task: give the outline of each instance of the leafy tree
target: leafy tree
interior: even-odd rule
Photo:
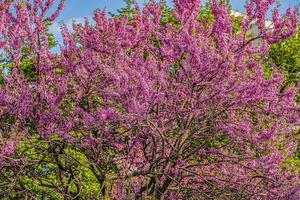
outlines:
[[[286,80],[289,85],[292,84],[297,84],[300,78],[300,30],[299,28],[297,34],[293,37],[287,40],[283,41],[279,43],[273,44],[270,50],[269,55],[270,62],[275,64],[276,67],[286,73]]]
[[[267,61],[268,66],[270,67],[274,67],[285,73],[286,87],[291,85],[295,85],[299,82],[300,78],[300,30],[299,28],[297,34],[293,37],[289,39],[272,45],[269,54]],[[300,102],[300,97],[298,93],[298,96],[297,101]]]
[[[282,18],[274,17],[275,30],[266,30],[264,17],[273,2],[250,0],[246,5],[248,16],[241,20],[241,28],[236,33],[226,2],[211,1],[207,17],[201,18],[200,1],[174,0],[175,7],[171,9],[151,1],[140,11],[136,7],[131,15],[120,15],[109,19],[104,11],[97,10],[94,15],[95,27],[87,23],[75,26],[72,33],[62,26],[64,45],[59,55],[53,55],[49,50],[49,39],[46,33],[48,22],[54,20],[62,6],[46,21],[44,13],[53,4],[53,0],[44,1],[36,0],[24,4],[20,2],[2,2],[0,14],[3,22],[0,26],[1,39],[0,43],[11,63],[12,73],[4,77],[4,82],[0,88],[0,199],[195,199],[298,199],[300,194],[297,166],[289,166],[289,158],[295,156],[299,118],[299,107],[293,101],[297,89],[292,86],[280,92],[278,88],[285,84],[283,77],[275,71],[266,79],[263,72],[262,61],[268,50],[268,44],[278,42],[293,35],[296,30],[297,10],[289,12]],[[252,20],[260,24],[262,46],[256,47],[247,35]],[[35,72],[26,77],[22,67],[22,59],[24,55],[28,57]]]

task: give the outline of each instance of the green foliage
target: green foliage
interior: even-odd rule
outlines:
[[[292,38],[285,41],[283,41],[279,43],[273,44],[270,50],[268,58],[266,64],[268,69],[266,70],[269,70],[274,66],[279,70],[285,74],[286,85],[285,87],[292,85],[296,85],[298,81],[299,83],[300,77],[300,29],[298,29],[298,31],[296,35]],[[298,92],[297,101],[298,102],[300,102],[300,92]]]
[[[37,197],[40,199],[46,199],[61,200],[66,198],[57,192],[59,187],[60,188],[69,181],[72,176],[75,179],[70,183],[68,189],[70,193],[75,196],[80,191],[79,195],[83,200],[89,197],[93,197],[96,199],[100,189],[101,188],[97,179],[91,170],[90,163],[86,156],[81,151],[75,147],[70,145],[65,145],[64,141],[56,135],[53,135],[49,141],[44,141],[40,140],[39,135],[34,135],[35,139],[29,142],[24,140],[20,145],[18,151],[19,157],[26,158],[28,165],[22,167],[26,168],[32,172],[30,177],[26,175],[22,176],[20,181],[22,182],[24,187]],[[60,174],[61,170],[65,172],[64,174]],[[0,184],[2,181],[1,176],[0,178]],[[40,160],[40,162],[35,162],[36,160]]]
[[[271,64],[275,64],[275,66],[286,74],[286,82],[289,84],[295,84],[299,81],[300,77],[300,28],[294,38],[272,45],[269,55],[268,60]]]
[[[119,17],[126,16],[130,22],[131,18],[132,19],[134,13],[136,12],[135,7],[135,0],[123,0],[126,5],[124,8],[117,9],[117,14],[114,14],[110,12],[108,13],[113,17]]]

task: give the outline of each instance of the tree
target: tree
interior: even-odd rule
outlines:
[[[266,67],[267,71],[272,71],[272,68],[276,68],[285,74],[285,83],[282,88],[283,90],[288,87],[299,84],[300,78],[300,30],[298,27],[298,30],[294,37],[291,38],[272,45],[269,52],[268,56],[266,60]],[[299,162],[300,158],[300,144],[298,144],[298,148],[296,157],[295,162]],[[299,89],[296,98],[296,102],[300,104],[300,92]]]
[[[300,79],[300,29],[298,29],[297,34],[293,37],[287,40],[272,45],[268,56],[267,63],[269,67],[269,68],[274,67],[285,73],[286,87],[290,85],[297,85]],[[297,101],[300,102],[300,97],[298,94],[298,97]]]
[[[286,73],[286,79],[288,84],[297,84],[300,78],[300,49],[300,29],[298,29],[298,31],[296,35],[288,40],[283,41],[279,43],[274,44],[270,50],[270,52],[268,58],[269,58],[271,63],[274,63],[276,67]]]
[[[62,25],[64,44],[60,55],[54,55],[49,51],[44,18],[45,12],[53,2],[37,0],[32,2],[1,3],[1,18],[3,22],[0,27],[1,45],[13,63],[11,76],[6,76],[0,91],[0,122],[1,126],[0,165],[0,195],[2,199],[8,198],[23,199],[29,198],[54,199],[244,199],[298,199],[300,194],[298,171],[295,167],[288,165],[289,159],[295,155],[299,125],[299,108],[293,100],[296,94],[295,86],[280,92],[285,78],[275,70],[270,77],[265,78],[262,65],[270,45],[294,35],[297,24],[297,10],[290,10],[281,19],[275,10],[273,19],[274,29],[268,29],[264,26],[266,13],[274,1],[250,0],[246,5],[247,17],[241,21],[241,30],[235,33],[226,3],[214,0],[210,5],[212,20],[202,20],[200,13],[200,1],[174,0],[175,8],[171,10],[171,22],[165,19],[163,4],[149,2],[141,11],[137,6],[133,15],[109,18],[104,11],[96,10],[94,16],[95,26],[90,25],[88,20],[82,25],[74,25],[72,34]],[[20,71],[20,59],[25,46],[29,55],[35,55],[36,78],[29,80]],[[252,21],[256,21],[262,32],[256,39],[261,39],[263,45],[256,47],[252,44],[253,38],[248,38],[247,33]],[[54,20],[63,4],[50,20]],[[94,183],[87,186],[88,181]]]

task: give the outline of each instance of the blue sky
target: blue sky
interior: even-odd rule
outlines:
[[[103,9],[104,7],[109,12],[115,13],[117,9],[125,6],[123,0],[64,0],[66,1],[64,10],[62,11],[60,16],[55,24],[50,28],[50,32],[54,34],[58,41],[61,42],[60,32],[59,25],[58,21],[63,21],[68,25],[66,26],[71,26],[73,20],[79,22],[83,22],[85,17],[92,19],[93,11],[97,8]],[[232,9],[242,12],[244,12],[244,5],[247,0],[231,0]],[[285,11],[289,6],[294,6],[300,4],[300,0],[281,0],[281,11]],[[137,0],[140,5],[144,4],[145,0]],[[171,5],[172,0],[167,0],[167,3]],[[55,1],[59,2],[58,0]]]
[[[96,8],[105,8],[108,10],[106,11],[114,12],[119,8],[123,7],[125,5],[123,1],[124,0],[66,0],[65,8],[61,14],[59,20],[68,20],[74,18],[80,18],[86,16],[91,16],[93,12]],[[281,6],[282,10],[286,10],[289,6],[296,6],[294,5],[300,4],[300,0],[281,0]],[[231,2],[233,9],[241,11],[244,11],[244,7],[243,7],[246,1],[247,0],[231,0]],[[143,4],[146,0],[137,0],[139,4]],[[171,4],[172,0],[167,0],[168,3]]]
[[[73,18],[79,18],[85,16],[90,16],[96,8],[102,8],[106,7],[107,11],[114,12],[119,8],[123,7],[125,5],[123,1],[124,0],[66,0],[66,3],[65,8],[62,13],[60,20],[67,20]],[[246,0],[231,0],[232,7],[237,10],[242,11],[245,9],[243,7]],[[282,9],[285,10],[289,5],[292,6],[296,5],[300,3],[300,0],[281,0]],[[146,0],[137,0],[139,4],[143,4]],[[172,0],[167,0],[168,3],[171,4]]]

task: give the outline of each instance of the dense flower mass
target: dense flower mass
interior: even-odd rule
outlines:
[[[63,6],[61,2],[55,13],[49,16],[48,11],[55,0],[20,1],[7,1],[0,3],[0,45],[12,66],[12,72],[5,77],[5,82],[0,88],[0,175],[0,197],[30,198],[47,196],[50,190],[58,195],[54,199],[175,199],[300,199],[300,177],[295,166],[288,164],[297,147],[297,130],[299,135],[300,109],[295,102],[296,88],[280,89],[283,83],[283,76],[274,70],[268,78],[264,73],[262,63],[270,44],[283,40],[293,35],[297,27],[298,10],[290,9],[281,17],[276,9],[273,15],[273,28],[265,27],[266,14],[275,0],[249,0],[246,5],[247,17],[241,19],[242,28],[237,34],[233,34],[233,22],[225,1],[210,0],[212,20],[208,22],[199,15],[202,9],[200,0],[174,0],[175,7],[170,11],[176,22],[161,23],[165,16],[163,4],[150,1],[141,11],[137,5],[131,19],[125,16],[108,18],[105,11],[96,10],[94,16],[95,26],[87,20],[84,24],[74,24],[71,33],[65,25],[61,27],[64,42],[58,55],[50,52],[46,26],[55,20]],[[34,72],[30,80],[25,76],[22,61],[25,56],[31,60],[31,67]],[[262,32],[254,38],[248,34],[252,22],[257,24]],[[96,187],[89,193],[84,183],[95,181]],[[42,188],[40,193],[33,190],[31,183]],[[254,45],[253,40],[261,40],[260,45]]]

